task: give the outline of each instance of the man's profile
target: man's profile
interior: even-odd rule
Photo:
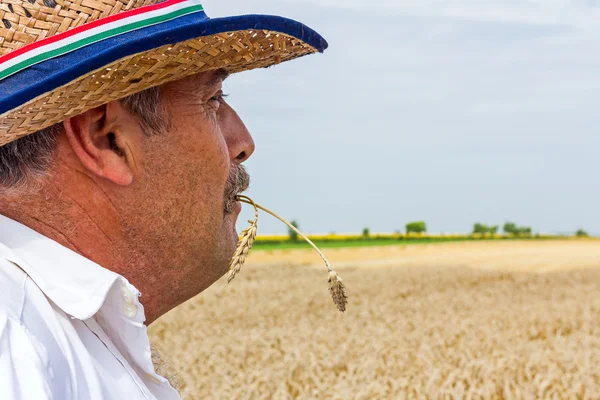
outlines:
[[[209,19],[197,0],[170,0],[162,2],[143,0],[13,0],[0,3],[0,15],[4,28],[0,30],[0,399],[178,399],[178,392],[154,370],[146,326],[166,312],[206,289],[226,272],[237,242],[236,219],[241,207],[235,198],[249,186],[249,177],[242,164],[254,153],[254,141],[239,116],[225,101],[222,85],[229,74],[272,65],[326,49],[327,43],[316,32],[297,22],[279,17],[257,15]]]

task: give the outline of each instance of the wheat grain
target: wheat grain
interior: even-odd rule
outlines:
[[[255,210],[255,221],[248,221],[253,224],[243,232],[239,242],[238,247],[230,264],[229,282],[233,279],[243,264],[251,247],[256,234],[256,224],[258,217],[258,209],[261,209],[281,221],[294,231],[314,248],[322,258],[329,272],[329,288],[332,298],[338,309],[343,313],[346,309],[347,301],[348,297],[346,288],[342,280],[339,276],[331,267],[328,260],[316,245],[293,225],[283,218],[272,211],[257,204],[253,200],[246,196],[239,195],[235,198],[241,202],[252,205]],[[251,241],[245,239],[249,234],[248,229],[253,230],[254,236]]]
[[[228,284],[232,281],[239,272],[244,264],[248,254],[251,249],[256,237],[258,217],[258,210],[255,204],[251,202],[255,210],[255,217],[253,221],[248,221],[251,225],[241,233],[235,253],[230,262],[228,276]]]
[[[326,255],[347,283],[352,281],[352,318],[327,318],[331,301],[324,293],[324,270],[304,267],[315,255],[303,250],[283,252],[260,251],[256,243],[235,285],[235,296],[224,296],[218,284],[165,315],[149,327],[151,342],[156,342],[178,370],[183,381],[182,399],[294,399],[298,400],[435,399],[600,399],[600,246],[593,243],[561,241],[483,242],[412,247],[406,254],[389,247],[331,250]],[[373,260],[396,260],[385,266],[374,264]],[[283,265],[273,269],[275,261]]]
[[[331,270],[329,273],[329,277],[328,281],[329,285],[329,290],[334,302],[337,306],[340,312],[344,312],[346,310],[347,298],[347,292],[343,281],[335,271]]]

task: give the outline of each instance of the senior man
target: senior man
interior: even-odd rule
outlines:
[[[254,152],[253,140],[240,118],[224,99],[222,85],[228,74],[275,64],[325,49],[328,45],[316,32],[297,22],[279,17],[257,15],[209,19],[195,0],[173,0],[157,3],[145,0],[1,0],[0,5],[0,151],[0,393],[0,399],[179,399],[177,391],[154,369],[146,325],[208,287],[225,273],[237,242],[235,225],[240,206],[234,197],[248,187],[249,178],[241,164]]]

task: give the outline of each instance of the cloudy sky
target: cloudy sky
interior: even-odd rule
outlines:
[[[536,232],[569,233],[581,227],[600,236],[600,109],[600,0],[369,0],[286,0],[229,1],[205,0],[204,5],[210,16],[256,13],[280,14],[303,22],[320,32],[330,43],[328,51],[264,70],[250,71],[231,77],[225,86],[231,102],[256,138],[257,150],[247,164],[254,179],[249,195],[289,219],[297,219],[305,232],[358,232],[364,227],[383,232],[399,230],[410,220],[426,220],[430,232],[468,232],[475,222],[501,224],[509,220],[532,227]],[[259,233],[284,233],[286,227],[264,215]]]

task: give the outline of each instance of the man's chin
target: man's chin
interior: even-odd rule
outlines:
[[[224,239],[224,252],[231,257],[227,260],[227,269],[229,265],[229,261],[235,252],[239,239],[239,235],[236,228],[237,219],[241,211],[242,207],[240,202],[236,202],[229,213],[226,209],[224,212]]]
[[[228,225],[224,228],[229,231],[227,236],[229,240],[227,244],[228,249],[231,249],[232,256],[235,251],[239,239],[239,235],[236,228],[236,225],[239,214],[240,213],[235,211],[225,215],[225,224]]]
[[[237,244],[239,240],[239,235],[237,231],[236,226],[235,220],[234,219],[232,226],[232,232],[233,246],[233,250],[234,252],[237,247]],[[237,219],[237,218],[238,217],[234,218]]]

